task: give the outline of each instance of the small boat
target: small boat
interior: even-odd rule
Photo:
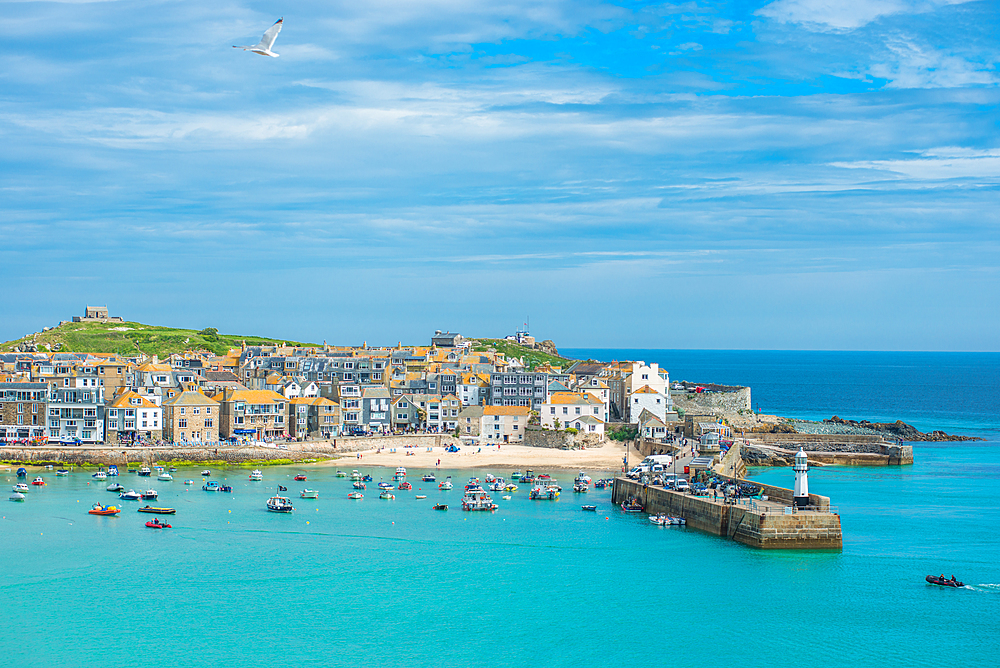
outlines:
[[[138,507],[137,512],[143,513],[160,514],[175,514],[177,509],[165,507],[153,507],[146,505],[145,507],[139,508]]]
[[[59,476],[67,476],[69,472],[68,470],[64,469],[60,469],[56,471],[56,475]]]
[[[319,493],[317,490],[303,489],[300,495],[301,498],[314,499],[318,499]]]
[[[395,473],[398,477],[399,476],[405,477],[407,474],[406,468],[401,466],[397,468]]]
[[[428,497],[425,495],[417,495],[416,494],[415,499],[424,499]]]
[[[484,479],[487,484],[492,483],[496,481],[496,479],[494,475],[490,473],[487,473]]]
[[[611,485],[611,481],[606,479],[599,479],[594,483],[594,487],[598,489],[603,489],[608,486]]]
[[[102,471],[99,471],[93,474],[92,473],[92,478],[99,480],[104,480],[108,477],[107,476],[106,472]]]
[[[142,466],[138,471],[138,475],[142,477],[149,477],[151,474],[151,470],[150,468],[146,466]]]
[[[299,474],[294,476],[293,480],[298,481],[306,481],[307,478],[305,474]]]
[[[510,492],[514,492],[517,491],[518,487],[515,483],[509,483],[504,487],[504,491]]]
[[[940,576],[927,575],[925,580],[930,584],[947,587],[958,588],[964,587],[964,583],[958,581],[953,578],[950,580]]]
[[[351,480],[361,480],[361,475],[358,470],[353,470],[350,476]]]
[[[45,469],[50,471],[53,470],[54,466],[50,464],[44,466]]]
[[[23,478],[26,477],[27,473],[26,468],[22,467],[19,467],[16,472],[16,476],[19,478]]]
[[[394,485],[391,483],[382,481],[384,482],[378,482],[378,488],[383,490],[387,490],[394,489]]]
[[[366,485],[364,482],[356,481],[353,484],[354,489],[358,490],[362,490],[366,489]]]
[[[263,481],[263,476],[261,470],[253,470],[249,475],[249,481]]]
[[[292,512],[293,508],[291,501],[286,497],[276,495],[268,499],[266,503],[267,510],[273,512],[278,512],[287,513]]]
[[[678,526],[679,525],[681,526],[686,525],[686,519],[681,517],[668,516],[667,520],[670,525]]]
[[[637,499],[632,499],[628,502],[621,503],[620,507],[624,512],[633,513],[639,513],[643,512],[643,508]]]
[[[592,478],[583,471],[579,471],[578,477],[574,480],[577,482],[584,482],[588,484],[592,482]]]
[[[231,493],[233,490],[232,486],[228,485],[220,485],[219,490],[217,491]]]
[[[387,490],[383,490],[380,494],[379,498],[383,499],[387,499],[390,500],[395,499],[395,497],[392,493]]]
[[[142,494],[141,494],[131,489],[126,492],[119,493],[119,498],[126,500],[138,500],[142,498]]]
[[[429,473],[422,476],[422,481],[427,482],[432,482],[436,481],[436,477],[433,473]]]
[[[113,465],[109,465],[107,473],[108,476],[116,477],[119,476],[119,471],[117,465],[111,464]]]
[[[341,478],[346,477],[346,473],[343,471],[338,470],[336,473],[336,477]]]
[[[448,505],[439,503],[440,504],[435,504],[433,507],[434,510],[448,510]]]
[[[582,511],[596,512],[596,505],[585,505],[581,506]]]
[[[504,491],[505,487],[505,484],[501,482],[493,482],[488,485],[489,491],[498,492]]]
[[[164,481],[172,481],[173,477],[169,474],[171,473],[163,472],[157,476],[157,480]]]
[[[364,498],[362,493],[360,492],[351,492],[348,496],[349,499],[362,499]]]
[[[206,469],[201,472],[200,475],[204,477],[208,477],[211,476],[211,471]]]
[[[158,494],[156,490],[150,489],[142,492],[141,495],[142,499],[147,500],[154,500],[157,498]]]
[[[28,485],[24,483],[18,483],[14,486],[12,491],[19,493],[26,493],[31,489]]]
[[[32,485],[37,486],[45,486],[46,484],[42,477],[38,476],[33,480]]]
[[[22,502],[26,499],[26,495],[20,492],[15,491],[9,496],[9,500],[12,501]]]
[[[203,491],[215,492],[220,491],[220,485],[218,481],[209,481],[203,485]]]
[[[119,483],[117,482],[113,482],[106,486],[106,490],[110,492],[121,492],[126,489]]]
[[[662,526],[669,523],[666,515],[650,515],[648,519],[652,523]]]
[[[404,481],[399,484],[398,487],[399,490],[411,490],[412,488],[412,484],[408,482]]]
[[[367,475],[362,476],[361,480],[364,482],[370,482],[374,480],[370,474],[365,474]]]
[[[194,484],[194,481],[190,479],[183,480],[185,485],[190,485]]]
[[[462,500],[462,509],[468,511],[495,511],[498,507],[486,491],[480,490],[468,490]]]
[[[453,489],[453,484],[451,480],[451,475],[446,480],[441,482],[438,486],[440,490],[449,490]]]
[[[154,517],[154,519],[145,523],[145,526],[149,528],[159,529],[172,528],[170,524],[160,523],[158,519]]]
[[[511,479],[516,481],[520,479],[522,475],[520,471],[516,471],[511,474]]]
[[[170,472],[176,472],[177,470],[177,468],[173,466],[172,465],[169,469]]]
[[[89,513],[90,514],[108,516],[113,516],[120,513],[120,509],[115,506],[106,506],[99,503],[95,503]]]
[[[509,495],[505,495],[501,497],[504,500],[511,500],[512,498],[513,497]]]
[[[589,485],[585,484],[578,483],[574,485],[573,491],[579,493],[585,493],[589,492]]]

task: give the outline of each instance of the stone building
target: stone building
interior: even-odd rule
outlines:
[[[223,438],[246,437],[253,437],[261,441],[267,438],[282,438],[288,435],[285,419],[287,400],[281,395],[269,390],[233,390],[225,389],[220,393],[211,398],[220,403],[219,437]]]
[[[85,316],[73,316],[73,322],[124,322],[123,318],[118,316],[114,317],[109,317],[109,311],[107,306],[88,306],[85,307]]]
[[[220,403],[197,391],[187,390],[162,401],[163,415],[163,436],[165,440],[177,443],[214,443],[219,441],[219,433],[221,418]]]
[[[47,382],[2,382],[0,386],[0,440],[12,441],[23,440],[44,440],[47,435],[46,418],[49,392]]]

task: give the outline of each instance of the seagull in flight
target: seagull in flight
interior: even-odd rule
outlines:
[[[271,26],[263,35],[259,43],[253,46],[233,46],[233,48],[240,48],[245,51],[248,50],[260,55],[274,57],[279,57],[279,54],[272,52],[271,49],[282,27],[283,16]]]

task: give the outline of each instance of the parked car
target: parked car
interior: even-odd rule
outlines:
[[[686,492],[690,490],[690,486],[686,479],[681,478],[677,478],[672,482],[671,487],[673,489],[680,492]]]
[[[697,496],[707,496],[709,493],[708,487],[704,483],[700,483],[696,482],[691,485],[690,493]]]

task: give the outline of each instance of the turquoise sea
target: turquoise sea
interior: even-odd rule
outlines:
[[[493,514],[458,511],[461,491],[441,492],[419,481],[392,501],[379,500],[372,484],[361,502],[346,499],[351,483],[324,466],[266,468],[264,483],[248,483],[246,469],[215,472],[234,485],[233,494],[203,492],[197,470],[178,470],[174,482],[147,481],[161,493],[156,504],[177,507],[170,531],[147,529],[134,501],[116,518],[88,516],[92,502],[118,500],[83,471],[62,479],[47,473],[48,486],[30,491],[26,503],[2,502],[0,595],[6,615],[0,655],[17,666],[106,665],[168,666],[202,664],[327,666],[652,665],[995,666],[1000,648],[1000,508],[1000,440],[987,428],[988,442],[917,444],[915,465],[890,469],[827,467],[811,471],[811,489],[830,496],[843,517],[843,552],[763,552],[680,527],[662,528],[610,508],[609,492],[593,491],[584,500],[569,490],[556,502],[529,501],[523,488]],[[297,508],[290,516],[267,513],[263,502],[279,482],[287,486]],[[924,575],[944,572],[971,585],[959,591],[925,585]],[[790,486],[791,471],[772,469],[755,472],[762,481]],[[305,485],[322,493],[317,501],[296,498]],[[440,497],[453,505],[446,513],[430,509]],[[141,479],[123,474],[121,483],[139,489]],[[597,514],[580,512],[582,502],[598,503]],[[300,470],[309,476],[306,483],[290,481]],[[369,468],[376,481],[392,472]],[[13,486],[14,477],[0,469],[0,479]],[[439,472],[463,481],[468,472]]]

